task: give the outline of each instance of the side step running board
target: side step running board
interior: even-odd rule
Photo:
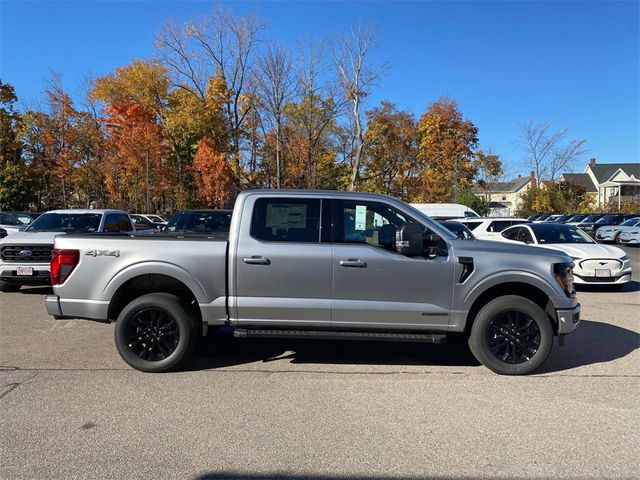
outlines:
[[[330,331],[297,330],[259,329],[240,329],[234,330],[234,337],[239,338],[275,338],[298,339],[343,340],[386,341],[413,342],[417,342],[441,344],[447,342],[447,335],[438,333],[397,333],[375,332]]]

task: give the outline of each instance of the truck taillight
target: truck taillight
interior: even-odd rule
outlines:
[[[50,266],[51,285],[61,285],[73,270],[79,261],[79,250],[71,249],[58,249],[54,248],[52,251],[52,258]]]

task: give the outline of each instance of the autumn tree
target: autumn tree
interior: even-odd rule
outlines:
[[[236,185],[234,173],[228,162],[224,152],[219,151],[214,141],[207,137],[205,137],[198,142],[196,154],[193,163],[193,169],[195,173],[195,182],[199,198],[203,206],[211,208],[222,208],[228,205],[228,200],[236,189]]]
[[[478,130],[472,122],[464,118],[456,102],[448,97],[441,97],[438,101],[432,104],[423,115],[418,123],[419,150],[418,157],[424,167],[421,177],[423,191],[426,198],[431,201],[442,202],[450,201],[456,197],[459,190],[470,186],[476,173],[474,153],[478,143]]]
[[[477,173],[476,180],[477,187],[485,193],[485,200],[491,187],[491,186],[503,176],[504,172],[502,163],[500,157],[496,154],[489,152],[485,153],[482,149],[478,149],[474,154],[475,158],[475,165]]]
[[[246,92],[249,74],[256,48],[260,41],[259,36],[265,25],[254,13],[238,17],[229,9],[218,4],[211,15],[202,15],[196,20],[180,23],[169,21],[157,35],[156,44],[162,60],[169,69],[174,86],[185,89],[202,98],[206,97],[207,79],[217,73],[220,77],[225,79],[229,93],[225,106],[233,158],[234,169],[238,174],[241,169],[241,161],[240,157],[243,138],[243,127],[251,108],[252,103],[247,101]]]
[[[114,157],[104,166],[107,170],[107,187],[112,201],[122,207],[127,206],[139,210],[152,211],[164,205],[166,193],[173,189],[171,170],[167,158],[167,145],[160,126],[156,121],[154,113],[148,108],[138,103],[126,101],[116,101],[105,109],[108,116],[105,120],[109,133],[109,141]]]
[[[20,163],[21,151],[21,145],[18,132],[20,127],[20,121],[21,117],[19,113],[16,109],[16,104],[18,99],[15,93],[14,88],[11,84],[3,83],[0,79],[0,169],[4,169],[7,165]]]
[[[295,94],[295,83],[293,62],[289,53],[281,46],[273,45],[266,48],[257,59],[254,79],[259,100],[258,104],[264,113],[265,122],[269,125],[274,134],[276,145],[275,152],[276,174],[276,187],[281,188],[282,170],[283,131],[285,119],[285,107]]]
[[[571,166],[576,159],[588,152],[585,139],[569,139],[569,129],[560,129],[552,132],[548,123],[535,124],[531,119],[521,124],[521,134],[518,142],[524,152],[524,159],[535,173],[536,177],[540,180],[548,178],[553,182],[560,173]]]
[[[365,130],[362,115],[362,104],[381,75],[384,69],[384,65],[376,65],[371,60],[372,51],[377,45],[377,33],[372,26],[363,27],[359,25],[348,35],[341,35],[334,41],[333,50],[333,56],[343,96],[351,105],[351,114],[355,144],[351,161],[352,171],[350,183],[348,189],[352,191],[356,190],[359,180],[365,140],[364,134]]]
[[[417,130],[415,120],[412,114],[402,111],[398,111],[395,105],[384,100],[380,106],[366,112],[367,126],[365,137],[366,148],[363,163],[364,170],[362,175],[363,185],[367,190],[392,195],[408,200],[414,200],[417,195],[417,151]]]

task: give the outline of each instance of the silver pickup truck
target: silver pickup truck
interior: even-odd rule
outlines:
[[[200,335],[217,326],[232,326],[236,337],[294,337],[298,338],[405,341],[442,343],[452,336],[465,336],[475,357],[492,371],[503,374],[527,374],[541,365],[551,350],[554,335],[562,337],[577,327],[580,309],[573,287],[571,256],[552,250],[480,240],[459,240],[449,231],[406,203],[383,195],[338,192],[258,190],[240,193],[236,202],[229,232],[197,237],[69,235],[56,237],[51,268],[54,295],[45,298],[47,312],[57,318],[78,318],[115,322],[115,344],[122,358],[134,368],[151,373],[173,369],[191,353]]]

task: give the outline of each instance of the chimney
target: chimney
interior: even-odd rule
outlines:
[[[537,186],[537,181],[535,175],[535,173],[532,169],[530,172],[531,186],[530,188],[536,188]]]
[[[589,161],[589,166],[593,166],[596,165],[596,158],[591,158]]]

